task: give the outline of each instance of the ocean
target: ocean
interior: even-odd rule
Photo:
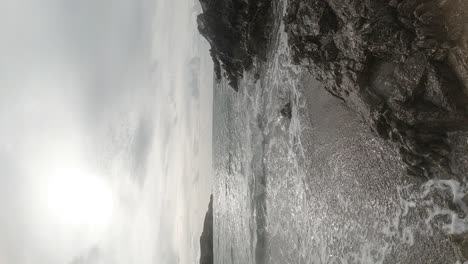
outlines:
[[[282,20],[286,5],[285,1],[279,1],[275,6],[277,20],[270,53],[266,62],[257,62],[252,69],[245,73],[238,92],[234,91],[223,77],[214,87],[213,108],[214,222],[214,262],[219,264],[280,263],[455,263],[465,254],[451,243],[468,229],[466,216],[468,212],[467,201],[462,199],[467,193],[466,182],[430,180],[407,176],[403,162],[393,146],[374,135],[352,110],[339,100],[328,94],[310,74],[292,64]]]

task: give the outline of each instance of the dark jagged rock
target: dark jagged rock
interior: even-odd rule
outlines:
[[[281,115],[289,119],[293,118],[292,117],[292,108],[291,103],[287,103],[280,111]]]
[[[242,77],[243,71],[249,69],[252,65],[255,58],[265,59],[269,35],[271,34],[271,19],[272,1],[268,0],[200,0],[203,12],[198,17],[197,22],[200,33],[207,39],[211,46],[211,55],[213,59],[215,67],[215,74],[219,80],[221,77],[221,67],[223,67],[231,86],[237,91],[238,89],[238,79]]]
[[[378,135],[393,142],[399,147],[402,158],[408,166],[408,174],[426,177],[454,177],[450,164],[451,147],[447,140],[447,133],[455,131],[466,130],[468,126],[468,104],[466,74],[466,56],[460,55],[456,58],[465,63],[465,68],[456,66],[461,63],[453,63],[454,53],[459,50],[463,36],[455,26],[461,23],[453,20],[449,11],[454,11],[450,0],[445,1],[427,0],[348,0],[289,0],[285,23],[294,63],[307,67],[331,94],[339,98],[355,109]]]
[[[213,205],[212,207],[213,200],[213,196],[211,195],[207,213],[206,213],[204,222],[204,226],[200,240],[200,247],[201,253],[200,260],[200,264],[214,264],[213,243]]]

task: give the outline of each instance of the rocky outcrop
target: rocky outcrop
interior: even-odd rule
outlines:
[[[292,107],[291,103],[288,102],[280,111],[280,113],[282,116],[287,118],[290,119],[292,118]]]
[[[200,249],[201,253],[200,260],[200,264],[214,264],[213,243],[213,209],[212,205],[213,201],[213,196],[211,195],[207,213],[206,213],[204,222],[204,226],[200,240]]]
[[[269,35],[271,34],[271,19],[272,1],[268,0],[200,0],[203,12],[198,17],[197,22],[200,33],[207,39],[211,46],[211,55],[213,59],[217,78],[221,78],[222,67],[231,85],[237,92],[238,88],[238,79],[242,77],[243,71],[249,69],[252,65],[255,58],[265,59],[267,48]]]
[[[382,1],[360,0],[289,0],[285,23],[294,62],[307,68],[324,86],[327,91],[344,101],[361,115],[375,133],[385,139],[391,140],[399,147],[401,156],[407,165],[409,174],[430,178],[435,176],[453,178],[450,159],[451,147],[447,139],[450,132],[468,129],[468,100],[466,82],[463,78],[463,67],[453,63],[454,51],[459,51],[459,44],[464,35],[460,33],[460,23],[450,21],[451,0],[444,1],[428,0],[400,0]],[[466,57],[460,60],[466,62]]]

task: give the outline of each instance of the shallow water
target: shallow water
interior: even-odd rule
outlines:
[[[290,63],[287,40],[282,23],[278,22],[273,51],[265,64],[246,73],[239,92],[235,93],[223,79],[214,89],[214,161],[215,171],[214,238],[215,263],[456,263],[458,249],[452,246],[453,235],[466,233],[468,207],[464,198],[467,193],[466,183],[452,181],[427,181],[406,175],[405,167],[395,149],[387,143],[374,136],[350,109],[324,91],[310,75]],[[279,111],[290,101],[292,107],[292,119],[282,116]],[[277,16],[281,17],[285,2],[277,5]],[[260,79],[256,82],[254,75],[260,73]]]

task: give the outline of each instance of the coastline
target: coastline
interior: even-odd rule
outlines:
[[[231,236],[236,237],[225,250],[215,250],[215,260],[221,261],[228,250],[230,256],[226,263],[308,263],[312,260],[327,263],[346,261],[361,263],[442,263],[468,260],[468,255],[465,248],[467,236],[462,230],[446,231],[455,226],[457,221],[466,219],[466,200],[454,201],[456,196],[467,197],[466,174],[468,170],[467,135],[462,124],[459,128],[440,126],[435,130],[423,123],[415,135],[408,132],[409,124],[380,127],[383,108],[379,108],[381,100],[374,101],[375,95],[362,94],[359,86],[348,94],[332,91],[315,80],[317,70],[310,72],[310,62],[305,66],[295,61],[284,32],[279,32],[278,39],[273,38],[266,62],[255,58],[253,65],[244,70],[232,92],[226,94],[234,108],[229,111],[231,125],[238,125],[230,133],[243,135],[230,138],[229,157],[222,165],[228,167],[228,173],[217,173],[219,185],[215,186],[215,235],[220,243]],[[226,228],[233,228],[242,233],[247,226],[226,227],[240,222],[247,223],[252,244],[250,248],[252,258],[246,262],[242,251],[237,252],[235,246],[239,233],[225,234]],[[246,208],[226,208],[237,203],[250,203],[251,216],[237,215],[233,212],[246,214]],[[453,120],[464,120],[464,112],[453,106]],[[230,78],[222,77],[215,90],[228,85]],[[404,123],[398,116],[386,117],[385,122]],[[278,4],[278,10],[287,10],[288,4],[283,1]],[[410,106],[401,111],[418,112],[420,108]],[[324,74],[334,73],[331,78],[341,74],[326,69]],[[290,117],[282,112],[290,104]],[[232,145],[240,144],[239,150],[231,150]],[[410,161],[415,156],[420,158],[414,165]],[[280,23],[278,30],[290,30]],[[243,156],[237,152],[251,150]],[[287,252],[281,249],[286,246],[290,247]],[[415,139],[415,145],[406,144]],[[446,219],[457,214],[459,218]],[[300,56],[311,54],[304,51]],[[429,136],[423,132],[428,128]],[[390,138],[397,135],[397,141]]]

